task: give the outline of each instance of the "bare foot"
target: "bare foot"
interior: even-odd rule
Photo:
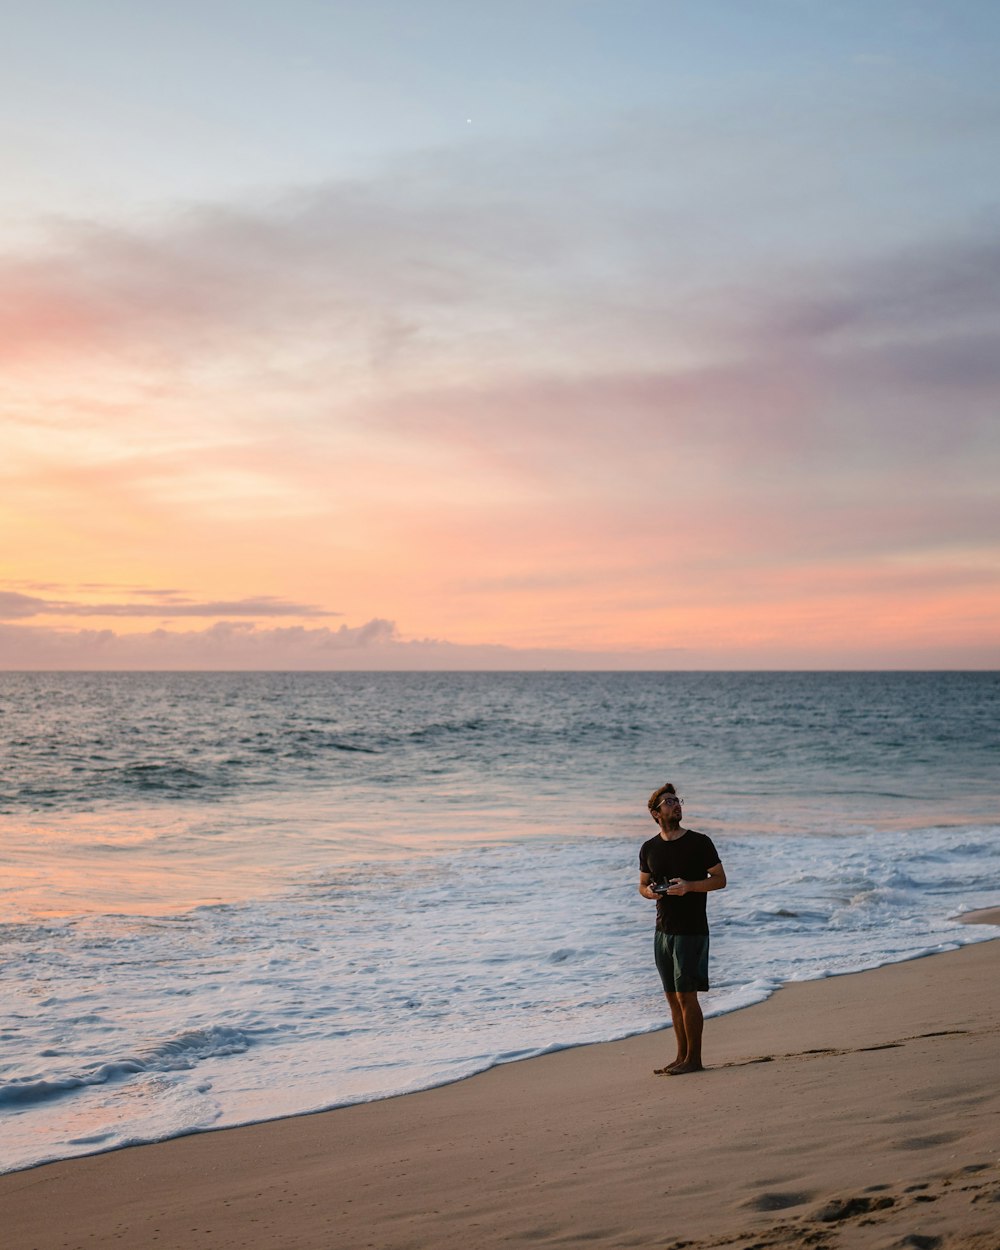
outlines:
[[[678,1065],[673,1065],[664,1070],[666,1073],[672,1076],[704,1071],[702,1064],[683,1063]]]
[[[682,1065],[683,1061],[680,1059],[675,1059],[673,1062],[661,1068],[654,1069],[653,1075],[671,1075],[676,1069]]]

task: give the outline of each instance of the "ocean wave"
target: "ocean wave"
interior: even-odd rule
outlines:
[[[189,1030],[167,1039],[144,1046],[135,1055],[107,1061],[83,1072],[46,1076],[14,1077],[0,1084],[0,1107],[23,1107],[56,1099],[81,1089],[126,1080],[140,1073],[188,1071],[205,1059],[241,1054],[248,1050],[254,1041],[246,1030],[223,1026],[211,1026],[203,1029]]]
[[[437,721],[421,725],[409,731],[405,736],[411,741],[422,742],[438,738],[472,734],[493,733],[499,729],[498,722],[480,717],[471,717],[464,719]]]
[[[326,752],[369,755],[383,754],[383,747],[359,742],[353,742],[317,731],[301,731],[288,738],[284,744],[284,754],[286,758],[310,759],[323,756]]]
[[[212,780],[211,775],[180,762],[139,762],[126,765],[115,770],[106,770],[114,773],[126,784],[133,784],[139,788],[162,789],[186,789],[210,784]]]
[[[49,1078],[15,1078],[0,1085],[0,1106],[14,1107],[49,1101],[86,1086],[101,1085],[113,1080],[125,1078],[143,1070],[143,1065],[133,1059],[104,1064],[86,1075]]]

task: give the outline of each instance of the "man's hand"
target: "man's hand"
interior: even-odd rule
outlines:
[[[727,883],[725,872],[720,862],[708,870],[707,876],[703,879],[692,881],[680,879],[672,879],[667,893],[672,896],[680,897],[690,893],[706,893],[725,888]]]

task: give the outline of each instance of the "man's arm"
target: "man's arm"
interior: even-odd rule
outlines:
[[[677,880],[668,888],[668,894],[672,896],[682,896],[688,893],[706,893],[725,888],[727,884],[727,880],[724,868],[721,862],[708,869],[708,874],[706,878],[696,881]]]

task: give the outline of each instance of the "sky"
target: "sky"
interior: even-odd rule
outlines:
[[[0,668],[137,669],[998,669],[1000,664],[1000,7],[990,2],[903,0],[365,0],[35,0],[5,13],[0,97]]]

